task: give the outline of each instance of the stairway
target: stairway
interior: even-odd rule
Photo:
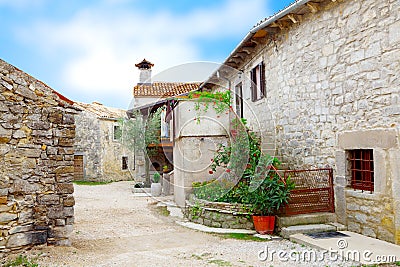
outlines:
[[[345,226],[336,222],[336,216],[334,213],[323,212],[319,213],[304,214],[291,216],[277,216],[277,226],[281,236],[288,239],[294,234],[305,233],[330,232],[328,231],[343,231],[348,229]]]

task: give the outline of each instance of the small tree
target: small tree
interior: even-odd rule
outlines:
[[[149,114],[149,115],[146,119],[139,111],[135,111],[131,119],[126,119],[122,118],[118,121],[121,129],[119,135],[121,141],[128,149],[132,151],[137,155],[137,153],[142,153],[144,157],[145,161],[145,176],[146,184],[150,185],[150,161],[149,156],[153,155],[157,151],[160,140],[161,118],[161,108],[159,108],[154,112]],[[152,144],[155,145],[152,147],[148,147]]]

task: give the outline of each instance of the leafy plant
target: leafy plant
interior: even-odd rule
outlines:
[[[211,103],[217,114],[229,111],[231,104],[231,94],[230,90],[227,90],[223,92],[211,92],[205,91],[199,92],[201,91],[190,92],[188,96],[189,99],[196,99],[195,107],[196,113],[196,119],[199,124],[200,120],[200,116],[208,110]]]
[[[274,171],[270,171],[267,177],[264,178],[259,186],[249,194],[248,200],[248,204],[251,204],[253,213],[260,215],[271,215],[277,213],[282,206],[288,203],[290,196],[290,192],[295,186],[293,182],[289,178],[284,182],[278,174]]]
[[[155,172],[153,176],[153,179],[154,183],[159,183],[160,179],[161,179],[161,175],[157,172]]]
[[[34,259],[30,259],[26,256],[21,255],[17,255],[19,256],[13,260],[7,262],[3,265],[1,266],[8,267],[16,266],[31,267],[37,267],[39,266],[35,261]]]
[[[140,152],[144,155],[145,161],[145,170],[146,184],[150,184],[150,174],[149,176],[150,162],[148,156],[151,155],[157,151],[157,146],[160,142],[161,118],[161,114],[162,108],[158,108],[155,112],[149,114],[147,118],[142,115],[139,111],[135,111],[132,116],[132,119],[128,119],[120,118],[118,121],[121,130],[116,133],[116,137],[121,140],[122,143],[136,155]]]

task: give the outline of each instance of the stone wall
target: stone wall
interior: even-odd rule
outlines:
[[[76,135],[75,150],[77,155],[83,155],[84,161],[84,180],[93,181],[113,181],[130,180],[134,178],[134,157],[133,152],[129,151],[119,140],[114,140],[113,131],[113,126],[118,124],[115,119],[100,118],[96,115],[88,111],[84,110],[76,117],[76,122],[77,128]],[[122,157],[124,156],[128,157],[128,166],[129,170],[122,170]]]
[[[319,7],[318,12],[305,14],[300,22],[280,30],[273,40],[257,46],[238,69],[243,69],[242,79],[231,77],[232,86],[243,82],[245,104],[244,115],[253,127],[258,123],[263,132],[270,133],[276,144],[277,154],[292,169],[332,166],[335,170],[335,187],[337,214],[339,222],[349,224],[349,228],[365,234],[400,244],[400,200],[397,193],[400,188],[399,161],[400,99],[399,95],[400,81],[400,63],[400,3],[396,0],[375,1],[371,0],[344,0],[342,1],[323,1]],[[380,161],[375,166],[375,189],[372,199],[366,199],[365,193],[359,192],[350,196],[348,187],[349,176],[346,165],[346,150],[358,148],[374,149],[374,160]],[[265,62],[266,98],[255,102],[250,101],[250,70],[262,61]],[[380,140],[391,138],[395,136],[393,146],[382,148]],[[338,137],[342,134],[349,134],[350,143],[339,145]],[[358,143],[358,140],[369,137],[369,142]],[[354,207],[360,208],[359,215],[355,214]],[[380,133],[372,133],[368,130],[376,130]]]
[[[227,131],[229,124],[229,115],[224,113],[222,114],[216,114],[215,110],[211,107],[202,115],[199,122],[196,121],[197,114],[194,101],[181,101],[174,110],[173,127],[174,149],[173,147],[174,163],[174,200],[179,206],[184,207],[185,202],[192,190],[192,182],[202,182],[214,178],[218,178],[219,173],[209,174],[211,160],[214,156],[219,144],[227,144],[228,140]]]
[[[69,235],[72,231],[74,219],[73,175],[74,143],[75,130],[74,117],[76,110],[71,108],[71,102],[62,100],[55,94],[53,90],[41,82],[5,62],[0,59],[0,177],[0,254],[38,244],[70,245]]]
[[[101,133],[100,126],[100,122],[97,118],[97,116],[87,111],[83,110],[76,118],[76,125],[75,152],[77,154],[83,155],[84,161],[84,179],[91,181],[99,181],[103,178],[102,167],[102,161],[101,163],[102,155]]]
[[[211,227],[221,228],[242,229],[255,229],[251,218],[251,213],[249,213],[249,207],[245,205],[241,204],[234,203],[212,202],[207,201],[199,199],[192,199],[186,202],[185,215],[190,221],[201,224]]]

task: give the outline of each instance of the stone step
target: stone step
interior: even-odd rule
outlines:
[[[299,225],[284,227],[281,229],[280,234],[283,238],[289,239],[291,235],[300,234],[305,234],[322,232],[337,231],[337,229],[335,226],[327,224],[308,224],[306,225]]]
[[[289,216],[277,216],[277,227],[280,228],[291,226],[301,225],[318,224],[322,224],[333,223],[337,221],[336,219],[336,215],[334,213],[324,212],[319,212],[321,213],[316,213],[304,214]]]

